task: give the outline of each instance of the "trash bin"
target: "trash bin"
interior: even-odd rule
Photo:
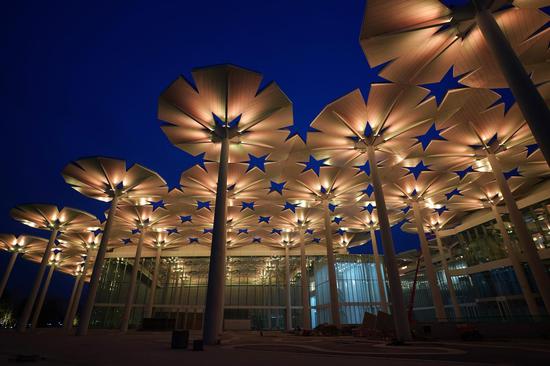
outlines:
[[[193,351],[203,351],[203,341],[202,339],[198,339],[193,341]]]
[[[171,348],[174,349],[186,349],[188,344],[189,338],[189,331],[187,330],[174,330],[172,333],[171,344]]]

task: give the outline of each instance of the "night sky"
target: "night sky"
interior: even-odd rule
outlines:
[[[19,234],[26,233],[47,237],[48,233],[32,229],[12,220],[8,212],[16,204],[38,202],[80,208],[101,216],[107,204],[82,196],[65,183],[59,172],[67,163],[80,157],[99,155],[121,158],[131,163],[137,162],[160,173],[172,187],[177,186],[181,172],[194,163],[192,157],[171,145],[161,130],[156,115],[157,99],[161,91],[180,74],[189,76],[192,68],[223,63],[230,63],[261,72],[267,81],[275,80],[294,103],[295,125],[303,132],[326,104],[358,87],[367,95],[370,83],[377,80],[376,69],[370,69],[358,41],[364,5],[363,1],[330,1],[296,0],[227,2],[223,1],[86,1],[14,1],[4,4],[1,15],[0,102],[2,112],[1,171],[0,232]],[[28,294],[37,266],[19,259],[7,287],[21,296]],[[56,272],[49,297],[68,297],[72,279]],[[394,228],[394,241],[399,251],[418,247],[417,238]],[[0,273],[4,270],[8,256],[4,251],[0,256]]]

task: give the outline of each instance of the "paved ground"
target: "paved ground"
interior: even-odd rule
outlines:
[[[225,335],[221,346],[208,347],[202,352],[170,349],[170,332],[131,332],[124,334],[114,331],[93,331],[84,338],[65,334],[62,330],[49,329],[20,334],[10,331],[0,331],[0,365],[14,363],[18,355],[37,355],[36,365],[133,365],[151,365],[158,366],[180,364],[206,366],[210,365],[245,366],[251,365],[318,366],[341,364],[352,365],[365,365],[366,361],[378,365],[400,366],[419,365],[425,366],[440,365],[550,365],[550,340],[511,340],[472,342],[414,342],[408,345],[393,347],[381,342],[349,337],[300,337],[274,332],[265,332],[262,337],[256,332],[230,332]],[[200,334],[192,334],[190,338],[198,338]]]

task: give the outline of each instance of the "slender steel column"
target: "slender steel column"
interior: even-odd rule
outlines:
[[[433,265],[431,254],[427,239],[425,235],[423,223],[423,216],[421,212],[420,205],[416,200],[411,203],[419,239],[420,239],[421,249],[424,259],[426,274],[430,288],[437,321],[446,321],[447,319],[440,290],[438,284],[435,269]]]
[[[75,298],[71,306],[69,317],[67,323],[63,325],[65,329],[72,329],[74,320],[76,316],[78,309],[85,281],[88,271],[88,267],[91,260],[91,254],[92,250],[88,248],[86,259],[85,258],[82,274],[79,279],[78,284],[77,291],[75,295]]]
[[[285,298],[286,312],[286,330],[291,332],[292,328],[292,316],[291,297],[290,274],[290,265],[289,246],[285,244],[285,290],[286,294]]]
[[[181,272],[181,288],[177,302],[178,308],[177,306],[176,320],[176,324],[179,324],[180,315],[183,311],[184,290],[185,284],[185,272]],[[184,320],[185,318],[185,312],[184,314]],[[221,330],[222,329],[218,330],[221,331]]]
[[[505,227],[504,223],[496,205],[491,203],[491,209],[493,213],[503,240],[504,246],[507,252],[523,295],[528,307],[529,311],[532,316],[536,316],[540,315],[539,309],[530,287],[523,265],[520,260],[516,248],[512,245],[511,240]]]
[[[304,227],[299,227],[300,253],[300,259],[301,281],[301,290],[303,313],[303,329],[311,329],[311,315],[309,293],[309,289],[306,258],[305,244],[304,231]]]
[[[550,146],[548,136],[550,136],[550,112],[544,100],[540,94],[511,46],[509,42],[491,13],[486,9],[478,9],[476,13],[476,20],[480,30],[500,69],[507,82],[530,129],[548,164],[550,161]]]
[[[441,261],[445,276],[450,297],[452,303],[455,316],[455,320],[462,318],[461,308],[459,304],[453,284],[451,275],[450,274],[447,261],[442,242],[441,238],[438,232],[436,230],[435,234],[436,236],[436,240],[441,259]]]
[[[48,272],[46,279],[35,307],[34,313],[31,322],[31,329],[35,329],[37,327],[38,319],[40,315],[42,307],[46,297],[53,274],[55,270],[55,266],[51,265]]]
[[[87,299],[84,307],[76,335],[83,336],[87,334],[98,288],[106,252],[108,246],[110,234],[116,213],[118,201],[118,197],[116,194],[111,201],[111,205],[105,225],[98,251],[96,257],[90,281]]]
[[[524,254],[548,313],[550,315],[550,279],[544,264],[540,258],[534,242],[515,200],[502,171],[499,161],[495,154],[489,153],[488,159],[491,166],[498,186],[506,206],[521,248]]]
[[[371,226],[370,231],[372,245],[373,249],[373,253],[375,260],[375,264],[379,291],[381,310],[384,312],[389,313],[389,310],[386,298],[385,283],[384,278],[382,274],[382,269],[378,249],[374,226]]]
[[[400,278],[393,241],[382,185],[377,166],[374,146],[369,145],[367,150],[370,168],[371,168],[371,178],[373,187],[382,241],[384,256],[384,262],[388,279],[390,294],[389,299],[391,303],[393,321],[395,326],[396,338],[401,341],[412,340],[411,333],[404,302]]]
[[[163,304],[167,304],[168,293],[168,289],[169,289],[172,272],[172,264],[169,260],[168,265],[168,267],[166,277],[165,287],[163,292],[162,295],[162,302]]]
[[[337,284],[336,269],[335,257],[334,257],[332,237],[330,214],[327,201],[323,201],[324,209],[325,236],[327,256],[327,266],[329,283],[330,303],[332,323],[338,327],[341,325],[340,321],[339,304]]]
[[[220,160],[218,176],[212,240],[206,302],[204,318],[203,340],[205,344],[210,345],[218,344],[220,335],[219,332],[223,323],[223,308],[224,298],[226,248],[227,234],[226,230],[227,218],[227,182],[229,151],[229,140],[225,137],[221,139]]]
[[[140,264],[144,238],[145,237],[146,229],[142,227],[136,250],[130,280],[130,282],[126,301],[124,311],[122,316],[120,330],[125,333],[128,329],[130,317],[132,310],[135,296],[137,279],[140,270],[141,264]]]
[[[13,251],[11,256],[0,283],[0,300],[2,297],[3,293],[5,289],[15,262],[19,253],[17,251]]]
[[[148,300],[145,309],[144,318],[150,318],[152,315],[153,305],[155,297],[156,290],[158,279],[160,263],[162,247],[161,249],[160,245],[157,249],[155,260],[155,264],[152,282],[151,288]]]
[[[57,228],[51,231],[50,237],[42,258],[31,292],[26,302],[22,313],[17,325],[17,332],[24,332],[26,328],[39,291],[40,285],[42,281],[50,255],[51,250],[54,244],[59,229]]]
[[[72,308],[74,304],[79,282],[80,282],[80,277],[83,275],[78,275],[74,276],[75,279],[72,291],[68,302],[67,307],[66,313],[63,322],[63,328],[66,329],[68,328],[67,324],[69,323],[70,316]]]

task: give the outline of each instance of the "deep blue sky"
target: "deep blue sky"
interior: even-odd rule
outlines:
[[[83,156],[98,155],[113,156],[140,163],[158,172],[173,186],[177,185],[181,172],[192,164],[189,156],[169,143],[159,127],[156,117],[157,96],[179,74],[189,75],[191,68],[222,63],[231,63],[261,72],[267,80],[275,80],[294,103],[295,123],[303,128],[309,124],[325,104],[358,87],[366,94],[375,74],[369,67],[358,42],[364,1],[295,0],[263,1],[118,1],[73,1],[14,1],[4,4],[0,17],[0,44],[3,55],[0,59],[0,103],[2,114],[0,153],[1,171],[0,232],[48,235],[15,222],[9,216],[10,208],[20,203],[41,202],[80,208],[99,215],[107,208],[105,204],[84,197],[66,185],[59,173],[68,162]],[[9,287],[27,293],[36,267],[20,261],[16,265]],[[416,238],[395,229],[393,235],[399,251],[418,246]],[[70,279],[58,274],[52,288],[52,295],[66,294]],[[0,272],[4,271],[7,255],[0,255]]]

